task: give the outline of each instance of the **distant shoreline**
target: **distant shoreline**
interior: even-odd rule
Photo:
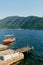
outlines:
[[[27,29],[0,29],[1,30],[29,30]]]
[[[43,29],[0,29],[1,30],[43,30]]]

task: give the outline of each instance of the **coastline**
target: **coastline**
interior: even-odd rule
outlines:
[[[1,30],[43,30],[43,29],[20,29],[22,28],[17,29],[13,29],[9,28],[10,29],[4,28],[6,29],[0,29]]]

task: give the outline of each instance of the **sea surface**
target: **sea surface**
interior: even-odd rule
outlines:
[[[3,40],[7,37],[4,35],[8,35],[11,34],[9,35],[14,34],[13,38],[14,36],[16,39],[15,43],[14,41],[12,45],[11,43],[9,46],[9,48],[16,49],[27,46],[27,45],[31,47],[34,47],[34,49],[28,52],[32,53],[29,55],[28,53],[25,59],[24,60],[20,60],[22,61],[16,65],[43,65],[43,30],[0,30],[0,44],[3,44]],[[13,63],[12,65],[14,65]]]

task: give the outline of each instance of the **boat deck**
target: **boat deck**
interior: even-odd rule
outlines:
[[[16,62],[21,60],[24,59],[24,54],[22,53],[29,51],[33,49],[30,47],[25,47],[21,48],[15,50],[17,51],[9,49],[5,50],[0,49],[3,51],[0,51],[0,56],[1,56],[12,53],[16,52],[20,52],[20,56],[17,56],[15,60],[15,58],[9,59],[11,60],[5,61],[0,59],[0,65],[9,65]],[[6,46],[1,45],[3,46],[1,46],[0,44],[0,48],[6,49],[8,47]]]
[[[3,50],[7,49],[8,47],[8,46],[1,44],[0,45],[0,51]]]
[[[19,53],[21,54],[15,58],[9,59],[11,60],[3,61],[5,60],[0,60],[0,65],[9,65],[16,62],[21,60],[25,58],[24,57],[23,53]]]
[[[0,52],[0,56],[2,56],[8,54],[14,53],[16,51],[9,49],[1,51]]]

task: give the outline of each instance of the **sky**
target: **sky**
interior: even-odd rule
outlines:
[[[3,17],[14,16],[36,16],[43,17],[43,0],[0,0],[0,19],[5,18]]]

